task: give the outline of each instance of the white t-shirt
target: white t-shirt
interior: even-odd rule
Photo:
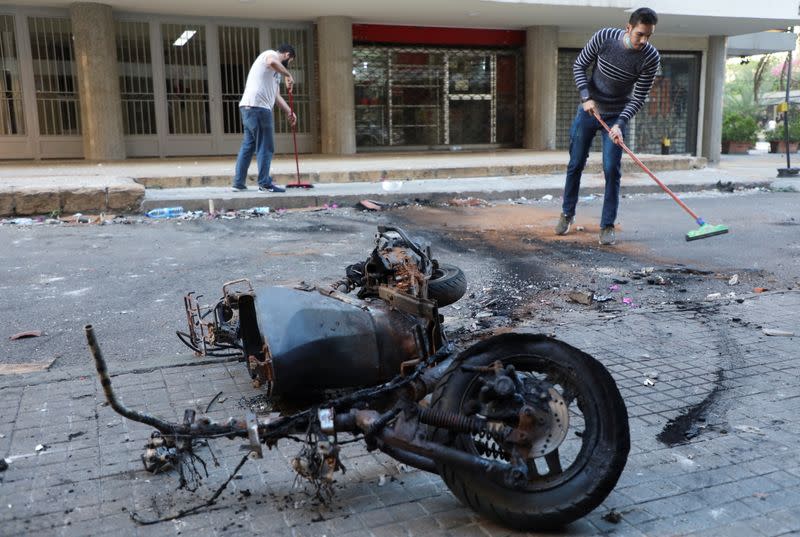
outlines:
[[[266,50],[259,55],[250,68],[242,98],[239,104],[240,107],[247,106],[259,107],[271,109],[273,108],[281,79],[281,74],[276,71],[269,66],[266,59],[268,54],[278,54],[273,50]]]

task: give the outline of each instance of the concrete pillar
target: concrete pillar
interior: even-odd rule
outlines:
[[[116,54],[115,32],[111,6],[93,3],[75,3],[70,6],[70,15],[74,40],[74,47],[79,89],[84,152],[84,158],[90,160],[105,160],[124,159],[126,155],[123,134],[123,127],[119,81],[119,71]]]
[[[556,113],[558,68],[558,26],[536,26],[527,28],[526,35],[525,68],[525,81],[524,148],[534,150],[554,150],[556,142]]]
[[[320,105],[321,153],[340,155],[352,154],[356,153],[355,128],[354,83],[352,72],[353,67],[352,22],[349,17],[330,16],[317,19]]]
[[[723,36],[710,36],[709,38],[706,62],[704,108],[702,140],[702,156],[706,157],[709,164],[714,164],[720,162],[721,144],[722,114],[725,75],[726,45],[727,38]]]

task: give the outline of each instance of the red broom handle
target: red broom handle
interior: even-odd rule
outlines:
[[[296,165],[296,178],[297,184],[301,184],[300,183],[299,160],[298,155],[297,143],[296,138],[296,123],[290,122],[292,129],[293,140]],[[289,94],[289,99],[290,113],[294,116],[294,109],[293,92],[291,88],[288,92]]]
[[[668,194],[700,225],[704,223],[702,219],[697,215],[684,203],[661,181],[650,171],[640,159],[636,157],[632,151],[622,142],[618,143],[621,147],[633,160],[637,164]],[[594,116],[610,135],[610,128],[597,113],[593,111]]]

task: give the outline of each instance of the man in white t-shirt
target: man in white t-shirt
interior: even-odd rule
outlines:
[[[258,169],[258,188],[260,192],[285,192],[284,188],[274,184],[269,174],[272,157],[274,153],[274,131],[273,108],[276,102],[286,113],[292,126],[296,124],[297,118],[279,92],[280,79],[284,79],[287,91],[291,92],[294,82],[293,78],[287,68],[296,55],[295,50],[291,45],[283,44],[276,50],[267,50],[260,54],[250,68],[242,98],[239,103],[244,135],[240,150],[238,154],[233,182],[233,191],[239,192],[247,190],[246,184],[247,170],[255,152]]]

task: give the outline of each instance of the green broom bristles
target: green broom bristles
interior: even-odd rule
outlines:
[[[724,225],[717,225],[703,224],[700,228],[687,232],[686,237],[686,241],[696,240],[710,237],[727,233],[729,232],[729,228]]]

